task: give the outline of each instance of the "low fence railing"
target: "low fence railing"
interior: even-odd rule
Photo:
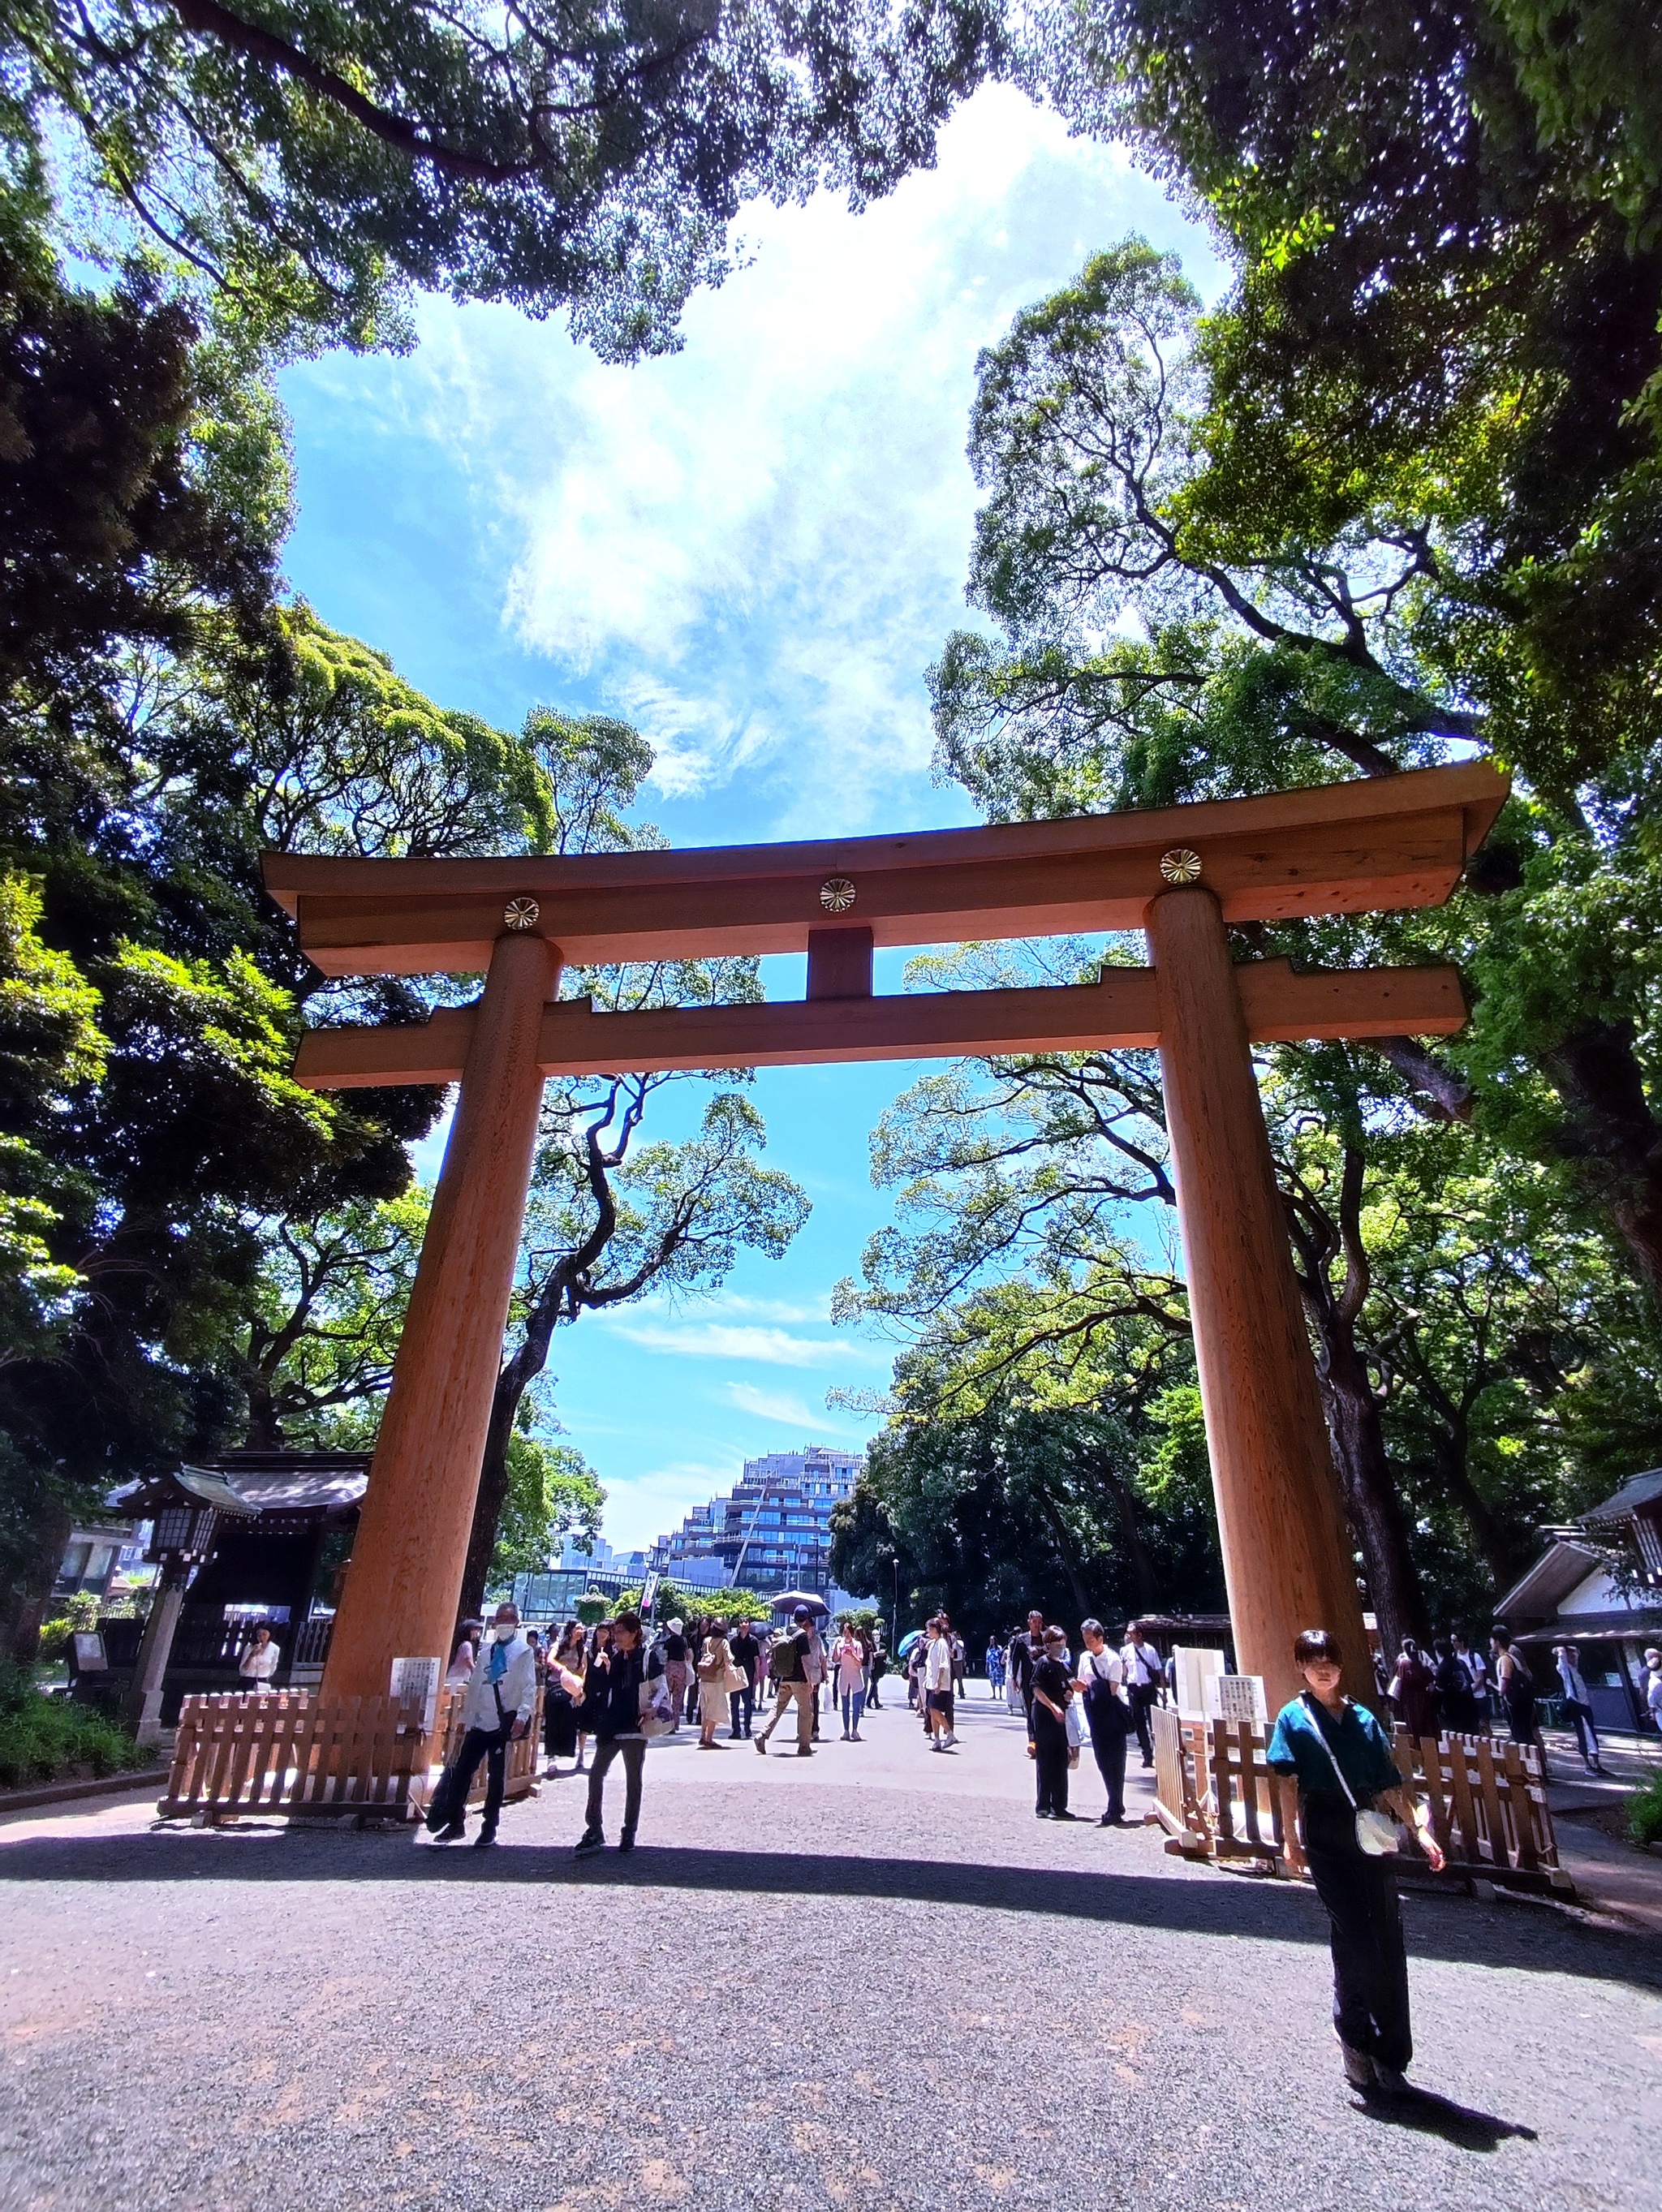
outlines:
[[[1433,1831],[1454,1874],[1466,1881],[1476,1877],[1519,1887],[1573,1892],[1573,1882],[1562,1869],[1538,1755],[1532,1748],[1482,1736],[1412,1737],[1400,1728],[1392,1735],[1397,1766],[1427,1802]],[[1215,1861],[1253,1859],[1293,1876],[1307,1872],[1298,1818],[1296,1782],[1270,1771],[1265,1760],[1266,1735],[1252,1723],[1187,1718],[1167,1708],[1155,1708],[1151,1716],[1154,1737],[1157,1815],[1168,1832],[1168,1851]],[[1425,1867],[1416,1843],[1405,1834],[1401,1856],[1403,1865]]]
[[[157,1808],[162,1818],[188,1818],[207,1826],[245,1814],[402,1820],[419,1814],[441,1769],[460,1751],[463,1692],[447,1684],[438,1692],[433,1730],[427,1732],[423,1702],[382,1698],[336,1698],[306,1690],[191,1695],[182,1701],[168,1784]],[[526,1738],[508,1746],[506,1795],[511,1802],[533,1791],[541,1731],[541,1692]],[[482,1762],[470,1793],[470,1803],[482,1801],[487,1776]]]

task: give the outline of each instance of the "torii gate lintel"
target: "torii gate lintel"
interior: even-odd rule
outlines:
[[[1325,1624],[1345,1641],[1352,1692],[1373,1694],[1357,1592],[1251,1059],[1254,1042],[1452,1033],[1466,1018],[1458,973],[1447,967],[1296,973],[1285,960],[1231,963],[1228,924],[1426,905],[1446,899],[1506,796],[1507,780],[1482,762],[1379,780],[1148,812],[809,845],[476,860],[352,860],[268,854],[267,888],[298,920],[303,947],[326,975],[488,971],[480,998],[412,1026],[308,1032],[295,1073],[320,1089],[460,1081],[460,1097],[395,1368],[325,1679],[332,1694],[385,1695],[394,1656],[448,1651],[546,1075],[1159,1047],[1208,1436],[1238,1660],[1278,1700],[1295,1687],[1289,1645],[1298,1627]],[[1095,984],[874,997],[874,945],[1143,929],[1153,964],[1105,967]],[[786,950],[808,952],[808,996],[801,1001],[596,1013],[587,1000],[557,1000],[561,966]]]

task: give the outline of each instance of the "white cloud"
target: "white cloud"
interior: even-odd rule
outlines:
[[[842,1426],[841,1419],[787,1393],[768,1391],[741,1382],[729,1382],[723,1386],[722,1395],[728,1401],[746,1413],[805,1432],[821,1432],[830,1425]]]
[[[781,1328],[728,1325],[716,1322],[666,1323],[618,1320],[612,1324],[617,1334],[644,1348],[680,1356],[805,1368],[832,1364],[844,1355],[845,1346],[836,1341],[801,1338]]]
[[[428,307],[418,363],[430,393],[422,421],[469,474],[502,572],[505,618],[521,644],[579,675],[641,726],[660,752],[654,781],[667,799],[695,797],[740,776],[766,775],[776,833],[864,826],[927,760],[930,741],[922,671],[961,609],[975,492],[962,452],[977,349],[1003,332],[1013,310],[1066,278],[1089,252],[1139,222],[1175,237],[1179,222],[1117,151],[1076,140],[1009,88],[990,88],[962,109],[941,135],[939,162],[855,217],[834,197],[746,214],[753,259],[719,290],[692,301],[679,356],[627,368],[610,367],[510,311]]]

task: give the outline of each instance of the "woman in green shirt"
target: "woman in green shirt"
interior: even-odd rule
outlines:
[[[1434,1871],[1445,1863],[1422,1808],[1406,1792],[1384,1730],[1373,1714],[1343,1696],[1338,1641],[1324,1631],[1312,1629],[1296,1638],[1293,1655],[1309,1686],[1279,1714],[1265,1756],[1272,1770],[1298,1778],[1301,1828],[1312,1878],[1330,1918],[1334,1980],[1334,2021],[1348,2081],[1366,2094],[1375,2090],[1401,2094],[1412,2053],[1406,1961],[1391,1850],[1372,1856],[1358,1839],[1358,1814],[1380,1806],[1415,1828]]]

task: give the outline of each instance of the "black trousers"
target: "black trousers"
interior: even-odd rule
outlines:
[[[1092,1701],[1087,1700],[1087,1713],[1090,1724],[1093,1752],[1108,1795],[1107,1813],[1111,1819],[1122,1819],[1124,1815],[1123,1786],[1126,1757],[1127,1729],[1123,1724],[1116,1726],[1106,1720],[1099,1722]]]
[[[1152,1765],[1154,1753],[1149,1712],[1158,1700],[1159,1692],[1154,1685],[1129,1686],[1128,1692],[1132,1719],[1139,1743],[1142,1763],[1145,1767]]]
[[[1342,1853],[1311,1849],[1306,1855],[1316,1891],[1329,1916],[1334,1987],[1333,2021],[1342,2042],[1393,2070],[1405,2069],[1412,2057],[1407,1966],[1393,1863],[1387,1857],[1371,1857],[1355,1849]]]
[[[602,1825],[604,1781],[608,1770],[620,1754],[625,1771],[624,1832],[632,1835],[637,1826],[640,1814],[646,1741],[641,1737],[599,1739],[590,1772],[587,1805],[587,1826],[598,1828]]]
[[[1052,1814],[1067,1812],[1068,1796],[1068,1747],[1065,1726],[1056,1722],[1046,1710],[1036,1707],[1034,1716],[1034,1735],[1037,1788],[1036,1811]]]
[[[749,1737],[752,1733],[755,1692],[753,1685],[747,1683],[744,1688],[729,1693],[730,1724],[732,1736],[736,1739],[741,1736]]]
[[[467,1796],[481,1759],[487,1760],[486,1791],[483,1815],[483,1832],[494,1834],[498,1824],[504,1796],[506,1753],[513,1723],[509,1722],[496,1730],[471,1729],[466,1734],[457,1756],[441,1778],[427,1817],[427,1826],[435,1832],[439,1827],[464,1821]]]

